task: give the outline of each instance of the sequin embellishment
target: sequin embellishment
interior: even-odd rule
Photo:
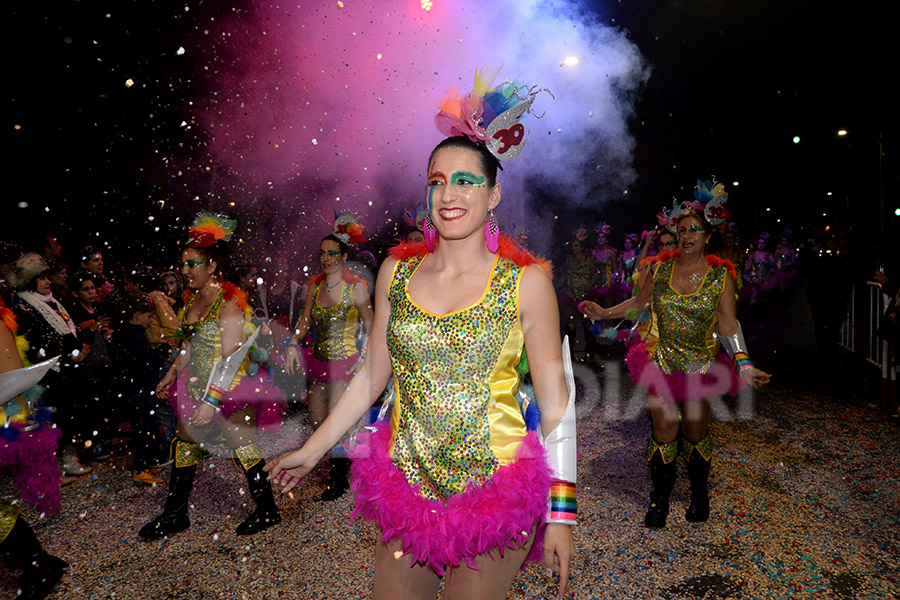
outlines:
[[[491,411],[498,400],[491,395],[490,379],[499,366],[508,367],[513,374],[524,346],[518,311],[518,283],[523,269],[510,260],[498,256],[484,294],[479,302],[465,309],[442,316],[431,314],[415,305],[408,295],[408,284],[423,257],[414,257],[398,262],[388,291],[391,308],[387,336],[398,394],[392,419],[394,433],[392,458],[412,487],[418,486],[423,497],[443,502],[453,495],[463,492],[471,485],[482,485],[502,464],[491,448],[492,427],[497,428],[498,417]],[[504,429],[516,429],[521,419],[521,432],[524,437],[524,419],[509,414],[517,411],[504,411]],[[501,358],[512,364],[497,365]]]

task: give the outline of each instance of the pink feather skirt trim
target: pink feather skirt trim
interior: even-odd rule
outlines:
[[[662,397],[667,402],[681,404],[686,400],[699,401],[705,398],[726,394],[735,397],[746,384],[734,368],[726,355],[722,352],[705,373],[693,373],[687,374],[677,370],[667,374],[652,360],[647,351],[644,342],[639,340],[629,348],[626,357],[630,378],[635,385],[647,391],[649,395]]]
[[[356,364],[361,356],[357,353],[343,359],[324,361],[316,359],[313,355],[312,348],[304,348],[303,355],[307,372],[307,378],[311,381],[317,383],[333,383],[339,380],[348,381],[352,378],[352,374],[347,374]]]
[[[502,554],[507,549],[522,548],[533,530],[537,529],[534,542],[525,563],[536,562],[542,557],[544,532],[550,482],[550,473],[543,447],[535,432],[529,432],[518,449],[516,461],[497,470],[488,482],[480,486],[470,486],[466,492],[454,496],[445,504],[425,498],[409,485],[403,473],[393,463],[389,453],[391,438],[390,429],[386,424],[352,451],[352,488],[356,495],[356,507],[351,515],[374,520],[382,532],[385,543],[399,538],[404,553],[412,555],[417,563],[430,566],[440,575],[464,562],[469,568],[475,568],[475,558],[496,549]]]
[[[275,386],[271,379],[260,371],[254,376],[244,376],[236,387],[225,394],[216,413],[215,420],[221,423],[227,420],[235,412],[250,406],[257,406],[256,426],[274,435],[279,430],[285,406],[285,400],[279,388]],[[189,421],[201,402],[193,400],[187,390],[187,368],[177,378],[175,393],[170,396],[174,411],[179,421]]]
[[[61,473],[57,463],[56,455],[58,440],[61,435],[60,429],[48,424],[29,432],[21,432],[16,441],[12,442],[0,437],[0,469],[9,467],[14,479],[14,484],[21,492],[23,500],[37,509],[48,514],[55,513],[60,507],[60,489]]]

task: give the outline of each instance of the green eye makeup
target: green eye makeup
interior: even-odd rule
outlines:
[[[486,178],[483,176],[479,176],[467,171],[456,171],[451,176],[451,185],[464,185],[466,184],[479,187],[485,187]]]
[[[201,260],[189,259],[184,262],[184,266],[190,268],[194,268],[205,265],[207,261]]]
[[[320,256],[324,255],[330,257],[338,257],[342,255],[342,252],[334,250],[328,250],[326,251],[320,251]]]

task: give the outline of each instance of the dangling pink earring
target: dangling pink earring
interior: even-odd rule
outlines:
[[[484,232],[487,246],[490,252],[495,253],[498,251],[499,245],[499,227],[495,216],[491,208],[489,212],[489,217],[486,223]]]
[[[423,231],[425,246],[429,253],[433,253],[436,247],[437,230],[432,221],[430,215],[425,215]]]

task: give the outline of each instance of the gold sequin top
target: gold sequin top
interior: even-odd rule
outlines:
[[[519,382],[515,368],[523,353],[524,337],[519,317],[518,293],[523,267],[498,255],[481,298],[470,307],[441,316],[429,312],[416,305],[409,296],[408,284],[424,257],[418,256],[399,261],[394,269],[389,290],[390,314],[387,330],[387,340],[393,368],[396,397],[391,420],[393,461],[403,473],[411,486],[419,486],[420,493],[429,499],[445,502],[453,495],[463,492],[471,485],[482,485],[501,466],[513,461],[517,450],[527,432],[522,413],[514,396]]]
[[[675,259],[671,258],[660,263],[654,273],[651,306],[651,330],[645,342],[649,355],[667,375],[677,370],[686,373],[704,373],[709,367],[719,352],[719,341],[712,335],[716,332],[718,303],[725,286],[728,271],[725,266],[709,266],[697,291],[691,294],[681,295],[672,288],[671,281]]]
[[[353,299],[353,283],[342,282],[342,290],[340,300],[333,307],[322,307],[319,302],[319,294],[324,282],[316,288],[314,300],[311,310],[310,317],[315,337],[313,352],[313,357],[320,361],[339,360],[344,359],[357,353],[356,339],[359,314]]]
[[[186,308],[190,305],[190,300],[179,312],[179,318],[182,324],[181,330],[184,337],[190,341],[190,356],[187,389],[191,398],[196,401],[202,401],[212,369],[222,358],[219,313],[224,300],[224,290],[219,290],[217,297],[205,315],[198,322],[190,324],[185,321]],[[250,361],[249,355],[244,361],[228,389],[234,389],[246,374]],[[246,340],[254,328],[249,310],[245,307],[244,330],[242,339]]]
[[[575,300],[582,300],[588,296],[596,269],[595,264],[590,257],[584,257],[581,263],[576,264],[577,258],[571,256],[566,262],[566,293],[571,298]]]

